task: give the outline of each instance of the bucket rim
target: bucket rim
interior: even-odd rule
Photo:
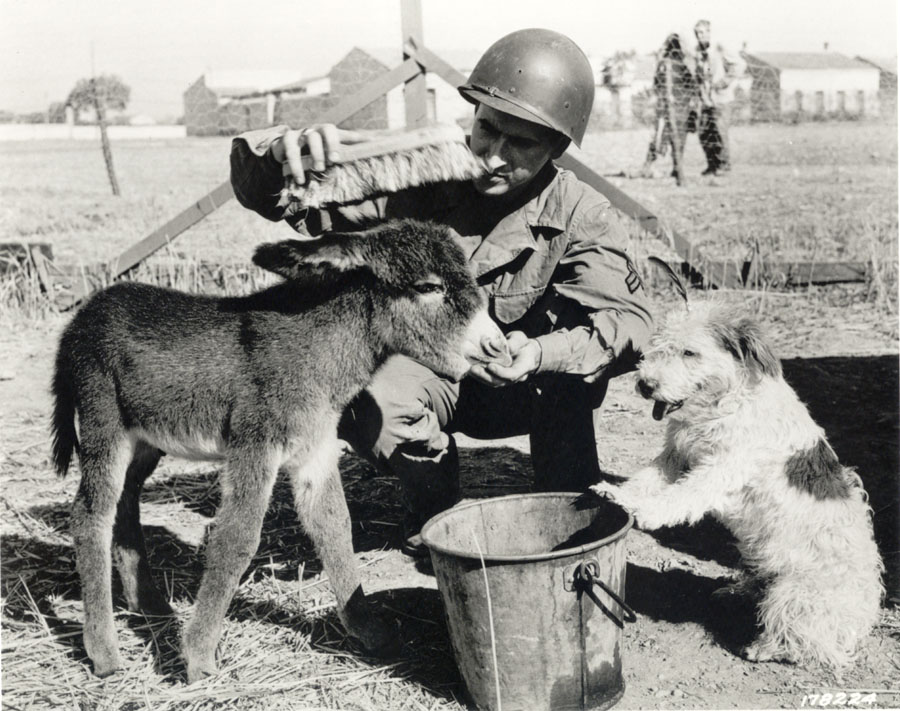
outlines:
[[[564,558],[586,553],[615,542],[625,536],[634,524],[634,517],[630,512],[614,502],[607,500],[608,504],[614,506],[627,515],[626,523],[618,530],[606,537],[590,543],[554,551],[533,554],[511,555],[486,554],[481,555],[477,552],[458,550],[437,543],[430,539],[430,530],[442,519],[468,508],[518,499],[559,498],[570,498],[574,501],[583,495],[577,492],[540,492],[525,494],[515,494],[485,499],[480,499],[456,505],[430,518],[423,526],[421,530],[422,539],[428,549],[444,554],[471,560],[510,563],[533,562]]]

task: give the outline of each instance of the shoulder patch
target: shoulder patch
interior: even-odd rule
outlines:
[[[643,282],[634,265],[629,258],[627,261],[627,274],[625,280],[626,286],[631,294],[635,293],[639,289],[644,289]]]
[[[812,448],[795,452],[788,460],[785,466],[785,471],[790,485],[813,496],[818,500],[848,498],[850,493],[850,486],[843,474],[843,468],[833,450],[824,439],[820,438]]]

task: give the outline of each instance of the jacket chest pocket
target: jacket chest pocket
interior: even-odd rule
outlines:
[[[509,324],[521,319],[544,293],[546,287],[541,287],[528,290],[493,293],[490,298],[493,315],[500,323]]]

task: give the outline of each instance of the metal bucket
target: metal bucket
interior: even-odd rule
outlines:
[[[623,539],[634,523],[631,515],[611,502],[601,499],[587,508],[577,505],[578,493],[545,493],[509,496],[461,504],[428,520],[421,533],[428,548],[446,613],[450,637],[458,667],[477,708],[499,711],[550,709],[607,709],[614,705],[624,693],[620,652],[623,620],[634,621],[634,613],[624,602],[626,556]]]

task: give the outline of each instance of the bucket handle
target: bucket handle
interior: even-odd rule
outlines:
[[[596,560],[581,561],[574,569],[571,574],[572,588],[583,591],[595,604],[608,614],[610,613],[599,599],[593,589],[593,585],[597,585],[621,607],[623,614],[624,620],[630,623],[636,622],[637,616],[633,609],[599,577],[599,565]],[[621,622],[615,621],[621,626]]]

